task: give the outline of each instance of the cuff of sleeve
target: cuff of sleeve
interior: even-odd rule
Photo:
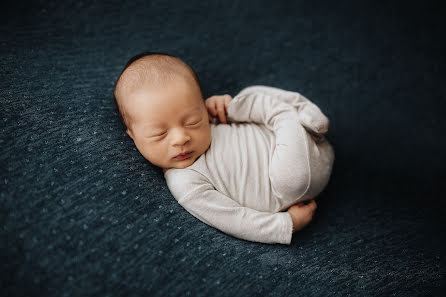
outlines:
[[[237,97],[232,98],[227,107],[227,115],[226,117],[228,122],[236,122],[236,121],[233,115],[237,113],[237,111],[236,106],[240,100],[240,95],[235,96]]]
[[[282,217],[283,222],[282,227],[280,239],[280,243],[290,245],[292,237],[293,231],[292,233],[293,225],[293,224],[291,216],[287,211],[283,212],[279,212],[279,213]]]

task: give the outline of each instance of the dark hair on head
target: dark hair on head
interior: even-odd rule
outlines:
[[[193,78],[198,85],[201,96],[203,96],[201,85],[198,76],[192,67],[178,57],[164,52],[144,51],[131,57],[126,63],[123,69],[115,82],[113,90],[115,104],[118,110],[118,113],[122,123],[127,127],[127,125],[124,118],[119,104],[116,98],[116,88],[120,79],[127,68],[135,62],[145,57],[151,56],[155,56],[157,55],[170,57],[178,60],[183,63],[186,68],[191,73]]]

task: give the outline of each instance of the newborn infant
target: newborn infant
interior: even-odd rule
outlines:
[[[225,233],[238,238],[256,242],[290,244],[293,233],[305,227],[311,220],[316,208],[315,197],[324,189],[330,177],[334,160],[334,150],[324,135],[329,128],[329,120],[316,105],[298,93],[267,86],[251,86],[243,89],[233,99],[230,95],[213,96],[204,100],[199,80],[193,69],[180,59],[164,53],[143,53],[130,59],[116,82],[114,93],[119,112],[127,132],[144,158],[163,170],[168,188],[178,203],[199,220]]]

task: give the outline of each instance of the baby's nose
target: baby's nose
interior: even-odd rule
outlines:
[[[191,137],[182,129],[175,129],[177,130],[173,132],[173,145],[183,145],[188,141],[189,141]]]

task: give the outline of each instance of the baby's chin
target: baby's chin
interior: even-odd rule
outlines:
[[[190,166],[194,163],[195,160],[193,159],[186,159],[188,160],[179,161],[172,165],[173,168],[182,169],[186,168]]]

